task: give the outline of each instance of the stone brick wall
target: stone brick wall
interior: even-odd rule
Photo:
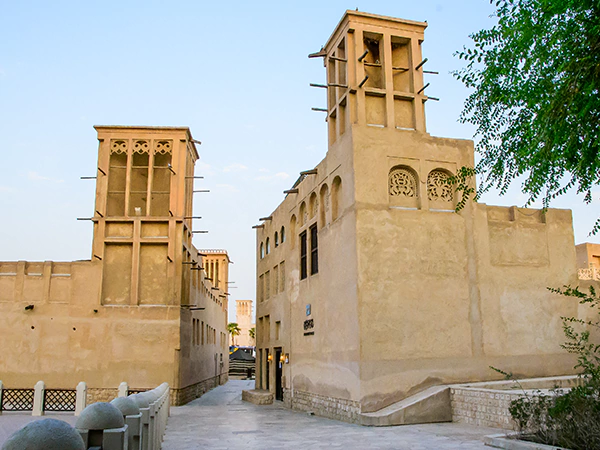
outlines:
[[[455,422],[465,423],[473,425],[513,430],[514,425],[508,409],[512,400],[514,400],[522,396],[522,392],[514,392],[502,390],[482,389],[478,388],[454,387],[451,391],[452,419]]]
[[[228,380],[228,376],[226,373],[219,376],[208,379],[181,389],[171,389],[170,396],[171,404],[175,406],[183,405],[201,396],[208,391],[220,385],[225,384]]]
[[[88,405],[93,403],[100,402],[109,402],[118,396],[118,388],[88,388],[86,400]]]
[[[287,389],[284,393],[284,404],[290,404],[293,409],[303,411],[312,412],[316,415],[346,422],[355,423],[359,422],[359,415],[361,410],[360,403],[355,401],[319,395],[303,391],[294,390],[292,397]]]

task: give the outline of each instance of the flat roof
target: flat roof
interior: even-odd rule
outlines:
[[[328,47],[331,41],[347,19],[351,16],[374,19],[381,20],[413,26],[416,26],[424,28],[428,26],[427,22],[414,21],[412,20],[397,18],[389,16],[380,15],[353,10],[346,10],[344,14],[325,44],[324,48]]]

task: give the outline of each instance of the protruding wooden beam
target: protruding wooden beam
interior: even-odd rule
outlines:
[[[422,60],[415,68],[415,70],[417,70],[421,68],[428,60],[428,58],[426,58]]]
[[[251,227],[254,229],[264,228],[264,224],[259,224],[261,225],[255,225]]]
[[[315,175],[319,172],[318,171],[317,169],[309,169],[311,170],[302,171],[301,170],[300,175]]]
[[[294,189],[284,190],[283,193],[286,194],[296,194],[300,191],[296,188],[292,188]]]
[[[269,220],[269,221],[273,219],[273,218],[272,214],[271,216],[259,218],[260,221],[264,221]]]

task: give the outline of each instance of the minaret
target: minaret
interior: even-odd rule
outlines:
[[[143,127],[97,126],[99,145],[98,167],[94,221],[93,254],[92,258],[102,264],[102,283],[100,303],[104,305],[177,305],[189,295],[190,263],[198,259],[198,253],[192,245],[192,210],[194,165],[198,155],[190,130],[185,127]]]
[[[352,125],[358,125],[426,132],[424,103],[428,98],[425,92],[423,78],[424,63],[422,59],[421,45],[427,23],[374,15],[356,11],[347,11],[321,52],[310,56],[322,56],[327,70],[328,100],[327,117],[329,132],[329,146],[333,145]]]

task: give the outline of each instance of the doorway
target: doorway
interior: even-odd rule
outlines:
[[[283,389],[282,382],[283,364],[281,361],[282,352],[282,348],[275,348],[275,361],[276,365],[275,380],[275,399],[283,402]]]

